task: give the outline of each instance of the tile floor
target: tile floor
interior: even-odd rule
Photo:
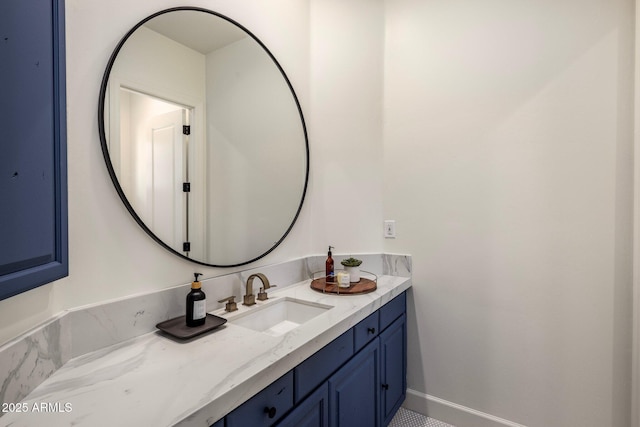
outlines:
[[[400,408],[390,423],[388,427],[456,427],[449,424],[430,418],[418,413],[408,410],[404,408]]]

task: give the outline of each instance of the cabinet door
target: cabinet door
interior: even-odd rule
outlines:
[[[279,427],[328,427],[328,385],[325,383],[309,396],[277,425]]]
[[[329,414],[331,427],[350,427],[359,426],[376,427],[380,425],[379,406],[380,391],[379,370],[380,357],[378,337],[348,362],[329,379]]]
[[[381,366],[381,405],[383,425],[387,425],[391,420],[401,405],[405,398],[406,394],[406,358],[407,354],[406,345],[406,315],[405,313],[380,334]]]
[[[64,8],[64,0],[1,0],[0,5],[1,46],[0,51],[0,128],[2,133],[0,139],[0,300],[66,276],[68,271],[67,257],[66,140]]]

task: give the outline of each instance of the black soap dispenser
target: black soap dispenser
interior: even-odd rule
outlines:
[[[198,280],[198,277],[202,275],[201,273],[194,273],[195,280],[192,283],[190,291],[186,298],[186,324],[190,327],[194,327],[204,325],[206,318],[206,298],[205,294],[201,289],[201,284]]]

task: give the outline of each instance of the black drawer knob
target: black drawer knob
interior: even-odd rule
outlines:
[[[265,407],[264,411],[268,416],[269,418],[273,418],[277,415],[276,414],[277,411],[275,407]]]
[[[389,385],[387,384],[382,384],[382,388],[385,390],[388,390],[389,389]]]
[[[368,333],[373,334],[374,334],[376,333],[376,329],[374,328],[369,328],[367,329]]]

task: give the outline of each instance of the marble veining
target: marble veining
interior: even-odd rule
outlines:
[[[154,330],[157,323],[183,314],[184,306],[184,299],[190,285],[187,283],[179,286],[159,291],[69,311],[71,331],[73,337],[72,358],[136,337]],[[237,296],[236,301],[241,301],[245,291],[244,285],[249,276],[257,272],[264,273],[269,279],[271,284],[280,288],[288,286],[310,278],[314,272],[324,271],[326,255],[315,255],[278,264],[255,268],[244,271],[201,280],[203,290],[207,295],[207,310],[212,311],[224,306],[218,300],[233,295]],[[410,257],[401,255],[355,254],[358,258],[363,260],[362,269],[378,275],[385,274],[393,276],[410,277]],[[352,255],[334,255],[336,269],[341,268],[340,261]]]
[[[25,398],[22,403],[30,407],[45,402],[58,402],[61,406],[68,405],[73,410],[44,413],[31,411],[25,414],[8,413],[0,419],[0,426],[115,425],[125,426],[154,425],[209,426],[384,304],[411,286],[410,279],[390,276],[380,276],[377,290],[369,294],[345,297],[323,294],[310,289],[310,280],[305,280],[270,293],[272,300],[289,297],[329,305],[334,307],[283,335],[275,337],[238,326],[233,323],[233,314],[228,314],[230,320],[224,327],[196,340],[185,343],[168,339],[158,332],[152,332],[71,360]]]
[[[70,311],[73,339],[73,357],[81,355],[155,330],[155,325],[160,322],[184,314],[184,302],[190,283],[159,291],[86,307]],[[260,272],[266,274],[272,284],[282,287],[307,279],[309,276],[303,258],[292,261],[201,280],[203,290],[207,296],[207,310],[211,311],[224,306],[218,300],[233,295],[237,296],[236,301],[241,301],[241,296],[245,294],[244,284],[251,273]]]
[[[74,357],[94,351],[149,332],[155,329],[155,325],[160,321],[180,315],[184,305],[185,290],[181,287],[165,290],[151,294],[143,295],[108,303],[70,311],[69,315],[73,339],[72,348]]]
[[[405,277],[412,277],[412,259],[409,255],[382,254],[383,268],[383,274],[387,275]]]
[[[45,380],[66,363],[70,358],[70,338],[68,331],[66,319],[58,317],[39,327],[23,339],[15,341],[4,346],[0,351],[0,376],[3,380],[0,384],[0,402],[18,402],[30,393],[34,388]]]
[[[68,390],[73,384],[80,390],[90,390],[98,386],[75,382],[63,382],[66,375],[77,375],[79,367],[97,364],[113,352],[123,351],[139,339],[143,342],[157,337],[155,325],[160,322],[183,314],[185,296],[188,291],[189,282],[175,287],[75,309],[62,313],[43,325],[0,347],[0,403],[21,402],[26,396],[46,398],[56,395],[57,390]],[[326,253],[202,280],[203,289],[207,296],[207,311],[221,310],[223,306],[218,300],[234,294],[239,302],[245,293],[244,284],[248,276],[257,272],[265,273],[275,287],[268,292],[281,292],[311,278],[314,272],[324,271]],[[411,257],[402,255],[353,254],[363,260],[363,269],[379,275],[411,277]],[[299,328],[281,336],[275,344],[272,337],[252,338],[258,349],[270,348],[267,352],[254,355],[270,363],[282,363],[282,354],[287,352],[304,338],[304,329]],[[117,377],[118,368],[136,369],[147,365],[143,356],[123,358],[120,365],[93,367],[94,371],[108,383],[108,377]],[[219,366],[227,366],[226,349],[197,362],[204,363],[221,359]],[[238,374],[232,372],[227,380],[222,382],[222,389],[233,389],[238,379]],[[310,350],[299,350],[286,359],[299,362],[310,355]],[[247,398],[246,394],[240,394],[222,409],[228,410]],[[217,399],[217,394],[208,389],[202,396],[203,402],[210,402]],[[139,393],[133,385],[123,391],[123,395],[135,397]],[[333,254],[337,269],[341,268],[339,261],[352,255]],[[176,420],[193,417],[193,411],[189,410],[176,416]],[[259,381],[244,390],[249,394],[259,390]],[[156,351],[166,351],[167,339],[163,337],[160,349],[153,347]],[[247,330],[232,325],[222,330]],[[321,335],[315,339],[319,345],[327,340]],[[328,297],[314,292],[319,302]],[[0,412],[0,426],[6,418]],[[215,333],[216,341],[225,334]],[[55,381],[46,380],[55,373]],[[252,372],[250,363],[245,371]],[[85,401],[87,409],[93,405]],[[88,416],[83,414],[76,422]],[[42,388],[34,391],[43,382]]]

